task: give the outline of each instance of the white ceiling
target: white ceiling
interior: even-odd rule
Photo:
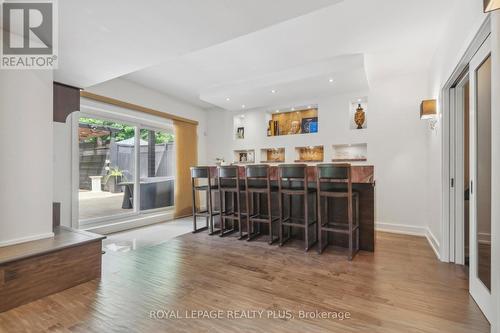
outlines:
[[[187,53],[205,48],[304,14],[343,0],[156,0],[141,1],[131,0],[65,0],[58,2],[59,10],[59,68],[55,73],[55,80],[82,87],[86,87],[166,61],[171,58],[183,56]]]
[[[382,77],[427,70],[443,34],[454,7],[467,0],[323,0],[208,0],[150,1],[148,7],[129,1],[84,1],[69,0],[59,2],[62,11],[74,13],[60,15],[61,27],[60,71],[55,75],[64,82],[86,86],[120,76],[202,107],[217,107],[234,110],[241,109],[242,104],[249,108],[282,104],[288,99],[298,100],[304,96],[330,94],[367,89],[369,83]],[[271,89],[276,89],[279,93],[271,94]]]

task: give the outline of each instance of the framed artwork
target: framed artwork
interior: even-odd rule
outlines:
[[[318,117],[307,117],[309,118],[304,118],[302,119],[301,130],[302,133],[317,133],[318,131]]]
[[[244,127],[239,127],[238,126],[236,135],[238,139],[244,139]]]

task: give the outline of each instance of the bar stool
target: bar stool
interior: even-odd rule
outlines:
[[[213,184],[210,172],[210,168],[205,166],[190,167],[191,174],[193,210],[193,233],[195,233],[206,230],[209,228],[210,236],[219,231],[214,232],[214,216],[219,215],[221,211],[216,211],[213,206],[212,192],[218,191],[217,185]],[[202,211],[201,209],[196,206],[196,199],[197,193],[201,192],[206,191],[206,209]],[[206,226],[201,228],[197,228],[197,217],[206,217]],[[206,180],[208,185],[200,185],[200,180]]]
[[[242,212],[241,205],[241,193],[245,193],[245,185],[240,182],[239,171],[238,166],[218,166],[218,180],[221,211],[221,231],[220,236],[222,237],[239,230],[239,239],[243,239],[244,237],[242,230],[242,220],[244,216],[248,216],[246,213]],[[230,194],[232,203],[232,207],[228,211],[226,200],[226,193]],[[227,231],[226,224],[226,220],[232,221],[232,228]],[[236,230],[236,223],[238,224],[238,228]]]
[[[273,238],[273,222],[279,222],[279,216],[273,218],[272,213],[272,201],[271,197],[273,192],[277,193],[279,189],[275,186],[272,186],[270,180],[269,165],[248,165],[245,169],[246,206],[249,214],[247,220],[248,242],[260,234],[260,225],[263,223],[267,224],[269,228],[269,237],[268,242],[270,245],[275,241],[279,239],[279,237]],[[267,213],[262,215],[261,208],[261,195],[265,195],[267,203]],[[257,223],[257,232],[255,232],[255,223]],[[255,205],[254,194],[257,196]]]
[[[325,245],[323,245],[323,232],[328,232],[348,235],[349,247],[348,259],[352,260],[355,254],[353,244],[354,233],[356,236],[356,252],[359,251],[359,193],[352,190],[351,168],[351,164],[321,164],[317,166],[317,190],[319,211],[318,216],[319,221],[318,226],[319,244],[317,253],[321,254],[328,243],[328,236]],[[329,221],[328,214],[329,207],[328,198],[336,199],[341,198],[347,198],[347,223]],[[327,211],[324,222],[322,217],[323,208]],[[326,202],[324,206],[322,203],[324,198]]]
[[[293,227],[304,229],[305,245],[305,251],[308,251],[310,247],[316,243],[317,239],[317,228],[313,228],[316,235],[315,240],[311,245],[309,241],[309,229],[317,223],[317,219],[310,221],[309,216],[310,210],[308,200],[310,194],[315,194],[316,189],[308,187],[307,165],[303,164],[284,164],[279,166],[278,187],[279,185],[279,205],[280,217],[279,222],[280,226],[279,231],[280,247],[291,238],[291,232]],[[303,198],[304,218],[292,217],[292,196],[299,196]],[[285,195],[288,199],[288,216],[284,218],[283,207],[284,209],[283,201]],[[288,234],[286,239],[283,238],[284,226],[288,227]],[[317,214],[315,203],[313,211]]]

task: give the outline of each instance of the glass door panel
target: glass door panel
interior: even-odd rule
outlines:
[[[491,180],[491,153],[492,149],[491,134],[491,69],[490,42],[489,37],[469,63],[470,89],[470,199],[470,264],[469,277],[470,293],[487,318],[491,322],[493,311],[491,292]]]
[[[120,215],[134,213],[133,185],[135,180],[135,135],[136,127],[117,122],[87,117],[80,117],[78,126],[79,148],[79,216],[80,224],[84,224],[94,222],[104,218]]]
[[[174,136],[172,132],[167,130],[145,129],[140,129],[140,182],[140,210],[143,211],[170,207],[174,205],[174,171],[175,165]]]

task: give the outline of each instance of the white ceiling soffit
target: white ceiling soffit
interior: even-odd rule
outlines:
[[[210,88],[201,92],[200,99],[211,104],[227,110],[241,110],[243,104],[245,109],[257,108],[272,105],[279,105],[288,101],[306,99],[328,95],[334,95],[354,91],[363,91],[368,89],[368,84],[364,67],[364,55],[352,55],[350,56],[341,56],[319,62],[304,65],[246,80]]]
[[[55,80],[81,87],[87,87],[164,61],[170,58],[217,44],[338,2],[343,0],[168,0],[135,1],[131,0],[65,0],[59,2],[59,69],[55,71]]]
[[[294,18],[255,32],[179,57],[170,59],[158,65],[127,75],[126,78],[146,86],[177,97],[201,107],[211,107],[207,100],[219,103],[210,93],[214,87],[231,87],[232,83],[251,82],[272,73],[288,73],[287,69],[327,62],[332,59],[340,59],[344,55],[364,54],[366,75],[369,82],[383,77],[428,70],[449,18],[458,1],[454,0],[425,0],[413,1],[391,0],[346,0],[299,17]],[[237,101],[243,104],[262,104],[262,102],[252,101]],[[326,78],[334,69],[325,68],[323,73]],[[281,91],[281,97],[288,92]]]

